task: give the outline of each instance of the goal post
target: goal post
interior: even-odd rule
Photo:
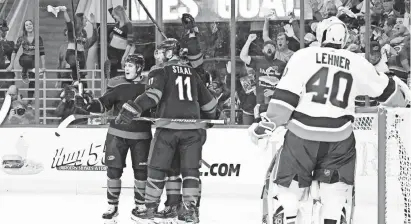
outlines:
[[[394,223],[403,224],[411,224],[411,162],[410,158],[411,152],[411,108],[397,108],[377,107],[375,108],[357,108],[354,125],[354,132],[356,136],[357,158],[357,168],[361,171],[356,173],[356,189],[361,188],[356,193],[362,195],[366,194],[374,188],[373,184],[377,184],[377,202],[377,212],[378,224],[389,224]],[[356,211],[367,212],[366,207],[362,206],[360,201]],[[372,199],[363,197],[362,201],[372,201]],[[377,176],[376,182],[373,182],[375,175]],[[377,164],[372,163],[376,160]],[[372,197],[372,193],[368,195]]]
[[[386,153],[387,146],[386,148],[387,143],[386,139],[387,133],[387,111],[384,107],[379,107],[377,112],[378,116],[378,135],[377,133],[378,139],[378,201],[377,199],[378,205],[377,211],[378,213],[378,224],[386,224],[386,159],[387,151]]]

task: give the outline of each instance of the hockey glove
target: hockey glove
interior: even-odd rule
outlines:
[[[142,112],[141,108],[136,104],[132,101],[130,100],[126,102],[128,103],[123,104],[123,105],[115,121],[116,124],[130,124],[134,118],[139,118]]]
[[[254,144],[259,145],[259,140],[261,140],[270,137],[276,128],[276,124],[272,122],[262,121],[261,122],[252,124],[249,129],[248,129],[251,140]]]

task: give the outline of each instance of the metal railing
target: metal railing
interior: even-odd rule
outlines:
[[[34,108],[34,110],[39,110],[44,112],[40,116],[40,120],[41,118],[43,124],[47,124],[47,120],[56,120],[61,118],[59,117],[47,116],[47,111],[52,111],[56,109],[55,107],[48,107],[47,104],[48,101],[58,101],[62,100],[58,97],[48,97],[48,91],[61,91],[61,88],[48,88],[47,85],[50,82],[56,82],[73,81],[72,79],[66,78],[47,78],[48,72],[57,73],[55,72],[61,73],[68,72],[72,72],[72,70],[66,69],[45,69],[43,74],[42,72],[39,77],[41,86],[38,91],[42,92],[42,96],[39,94],[42,105],[38,108]],[[102,91],[101,87],[96,87],[96,82],[102,82],[101,76],[97,78],[97,73],[101,73],[101,69],[84,69],[79,72],[91,72],[91,77],[89,78],[81,79],[82,81],[91,82],[91,86],[90,86],[84,90],[88,91],[92,91],[94,96],[97,91]],[[5,82],[9,81],[15,82],[21,80],[15,78],[13,79],[0,79],[0,82]],[[14,70],[8,71],[10,70],[1,69],[0,74],[6,72],[22,72],[22,70]],[[19,88],[19,91],[36,91],[36,88]],[[7,91],[9,88],[0,88],[0,91]],[[35,100],[35,98],[24,98],[24,100]],[[27,79],[30,81],[35,81],[35,79]],[[34,72],[34,69],[28,71],[30,72]],[[125,70],[119,70],[119,72],[123,72]]]

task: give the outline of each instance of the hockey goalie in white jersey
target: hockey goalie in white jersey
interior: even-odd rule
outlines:
[[[305,197],[312,182],[319,183],[316,193],[321,205],[318,219],[313,223],[326,224],[349,224],[351,220],[351,202],[355,171],[356,152],[353,126],[356,96],[365,95],[376,98],[382,105],[394,107],[405,107],[410,96],[408,87],[397,78],[388,78],[385,74],[379,73],[375,70],[374,66],[361,56],[343,49],[348,35],[346,26],[337,17],[332,17],[318,24],[317,33],[317,39],[322,47],[311,47],[299,50],[292,56],[274,93],[265,116],[266,120],[251,126],[249,130],[254,143],[268,137],[277,127],[285,126],[287,131],[284,137],[283,147],[277,152],[272,172],[272,180],[274,189],[269,189],[272,193],[272,206],[267,219],[268,223],[300,224],[305,222],[296,221],[300,204]]]

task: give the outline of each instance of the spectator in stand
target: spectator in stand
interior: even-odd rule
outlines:
[[[66,42],[60,46],[59,51],[58,61],[58,65],[57,69],[70,69],[70,65],[68,64],[66,60],[66,56],[68,45],[68,41]],[[57,78],[60,79],[71,79],[71,73],[69,72],[58,72],[57,74]],[[63,88],[67,85],[71,85],[72,83],[72,81],[57,81],[55,87],[58,88]],[[64,29],[64,36],[67,36],[67,29]]]
[[[342,2],[339,0],[309,0],[309,2],[313,12],[313,15],[317,21],[321,21],[324,19],[326,19],[337,15],[339,6],[342,6]]]
[[[285,32],[279,32],[276,37],[277,47],[274,58],[280,60],[284,62],[288,62],[291,57],[291,56],[295,53],[289,49],[288,46],[289,43],[288,38]],[[271,15],[268,15],[265,19],[263,30],[263,41],[266,42],[272,41],[272,40],[269,35],[269,23]]]
[[[392,40],[398,36],[399,34],[394,32],[394,27],[397,23],[397,22],[396,18],[390,17],[392,18],[389,18],[384,22],[383,33],[379,42],[380,42],[381,45],[390,44],[391,40]]]
[[[27,20],[22,24],[24,24],[23,29],[23,35],[19,37],[15,45],[14,51],[11,57],[11,61],[8,69],[10,72],[13,68],[16,55],[21,46],[23,51],[19,59],[19,63],[22,68],[22,73],[21,75],[24,82],[29,84],[29,88],[34,89],[35,83],[28,80],[36,78],[34,72],[28,70],[35,68],[35,39],[34,26],[32,20]],[[45,51],[42,38],[39,36],[39,42],[40,56],[42,68],[39,70],[42,74],[45,70]],[[28,93],[28,98],[34,98],[34,91],[30,90]],[[31,101],[30,99],[29,103],[30,105]]]
[[[29,107],[21,100],[17,99],[17,100],[12,101],[11,107],[9,113],[4,122],[4,124],[15,125],[24,125],[35,124],[34,115],[34,110],[30,107]]]
[[[405,8],[405,10],[403,18],[403,25],[409,30],[407,31],[411,31],[410,27],[411,23],[410,10],[410,0],[405,0],[404,2]]]
[[[5,20],[0,20],[0,69],[5,69],[9,67],[10,66],[11,58],[14,48],[14,43],[15,42],[6,40],[5,38],[9,29],[7,25],[7,21]],[[0,74],[0,88],[4,88],[5,89],[11,86],[15,82],[11,81],[1,81],[1,79],[14,79],[15,76],[13,72],[3,72],[1,73]],[[5,96],[5,91],[0,91],[0,98],[4,98]]]
[[[225,28],[224,30],[223,23],[214,22],[209,24],[208,28],[206,32],[208,38],[205,38],[206,44],[205,54],[205,58],[222,58],[227,57],[227,52],[229,52],[229,48],[230,46],[228,41],[229,37]],[[225,77],[226,73],[226,60],[214,60],[216,61],[211,61],[203,63],[203,68],[208,71],[212,74],[212,80],[218,79],[221,81]]]
[[[34,112],[32,108],[32,107],[27,106],[27,105],[23,100],[23,98],[19,91],[19,90],[15,85],[11,85],[7,90],[7,94],[11,96],[11,100],[12,102],[11,107],[8,112],[8,114],[4,121],[4,124],[33,124],[34,120]]]
[[[244,66],[240,66],[241,63],[237,62],[235,74],[235,106],[236,104],[235,110],[236,124],[251,125],[254,121],[254,108],[256,105],[256,92],[255,73],[253,69],[248,68]],[[231,61],[227,61],[226,68],[227,75],[225,80],[226,88],[223,96],[219,99],[219,103],[224,110],[220,119],[228,118],[230,117],[231,97],[230,99],[231,89]]]
[[[7,93],[7,94],[11,96],[11,100],[13,101],[18,100],[22,100],[23,98],[17,86],[16,85],[12,85],[8,88]]]
[[[84,13],[79,13],[75,14],[74,23],[67,12],[67,8],[63,6],[60,6],[59,9],[64,12],[64,17],[66,22],[67,30],[68,42],[68,46],[66,54],[66,60],[70,67],[72,71],[72,80],[78,80],[78,75],[81,75],[81,78],[84,78],[86,74],[85,73],[77,74],[77,61],[78,61],[80,69],[85,69],[86,59],[85,51],[91,47],[97,40],[97,25],[95,21],[94,14],[90,14],[90,18],[89,22],[93,24],[93,33],[91,38],[87,39],[87,34],[84,28],[85,28],[87,21],[88,21]],[[76,41],[77,45],[77,59],[75,56],[76,45],[74,41]],[[84,82],[83,84],[86,88],[87,84],[88,83]]]
[[[275,80],[278,82],[281,77],[286,65],[283,61],[274,58],[276,54],[276,46],[274,42],[270,40],[264,42],[264,46],[262,50],[263,56],[249,56],[249,49],[252,42],[257,38],[257,34],[250,34],[246,42],[241,51],[240,57],[247,67],[252,68],[255,72],[256,91],[257,101],[257,105],[268,104],[269,99],[273,93],[273,88],[267,87],[268,83],[264,82],[261,78],[267,76]]]
[[[208,47],[206,51],[206,58],[223,57],[228,55],[226,55],[227,53],[225,52],[229,52],[229,45],[227,42],[227,33],[226,35],[221,27],[221,23],[214,22],[209,25],[209,30],[210,36],[207,40],[208,44],[207,45]],[[225,68],[225,62],[224,64],[223,68],[224,66]]]
[[[64,119],[73,114],[80,114],[87,115],[90,113],[86,109],[87,102],[84,101],[87,99],[93,99],[91,92],[82,93],[87,97],[79,96],[78,83],[77,81],[74,85],[70,85],[65,86],[61,92],[60,96],[61,100],[55,111],[55,115],[61,118],[60,122],[62,122]],[[79,119],[75,121],[74,120],[73,124],[87,124],[89,119]]]
[[[389,59],[388,64],[390,71],[394,73],[394,74],[405,82],[407,83],[409,78],[410,70],[410,36],[407,36],[403,44],[399,47],[398,54],[394,56]]]
[[[118,70],[124,67],[125,60],[133,47],[134,36],[133,33],[131,21],[129,19],[123,6],[119,5],[113,8],[113,4],[112,0],[108,0],[109,7],[108,11],[115,21],[116,22],[113,28],[108,31],[109,36],[108,53],[108,57],[111,63],[111,77],[106,78],[110,78],[118,76]]]

